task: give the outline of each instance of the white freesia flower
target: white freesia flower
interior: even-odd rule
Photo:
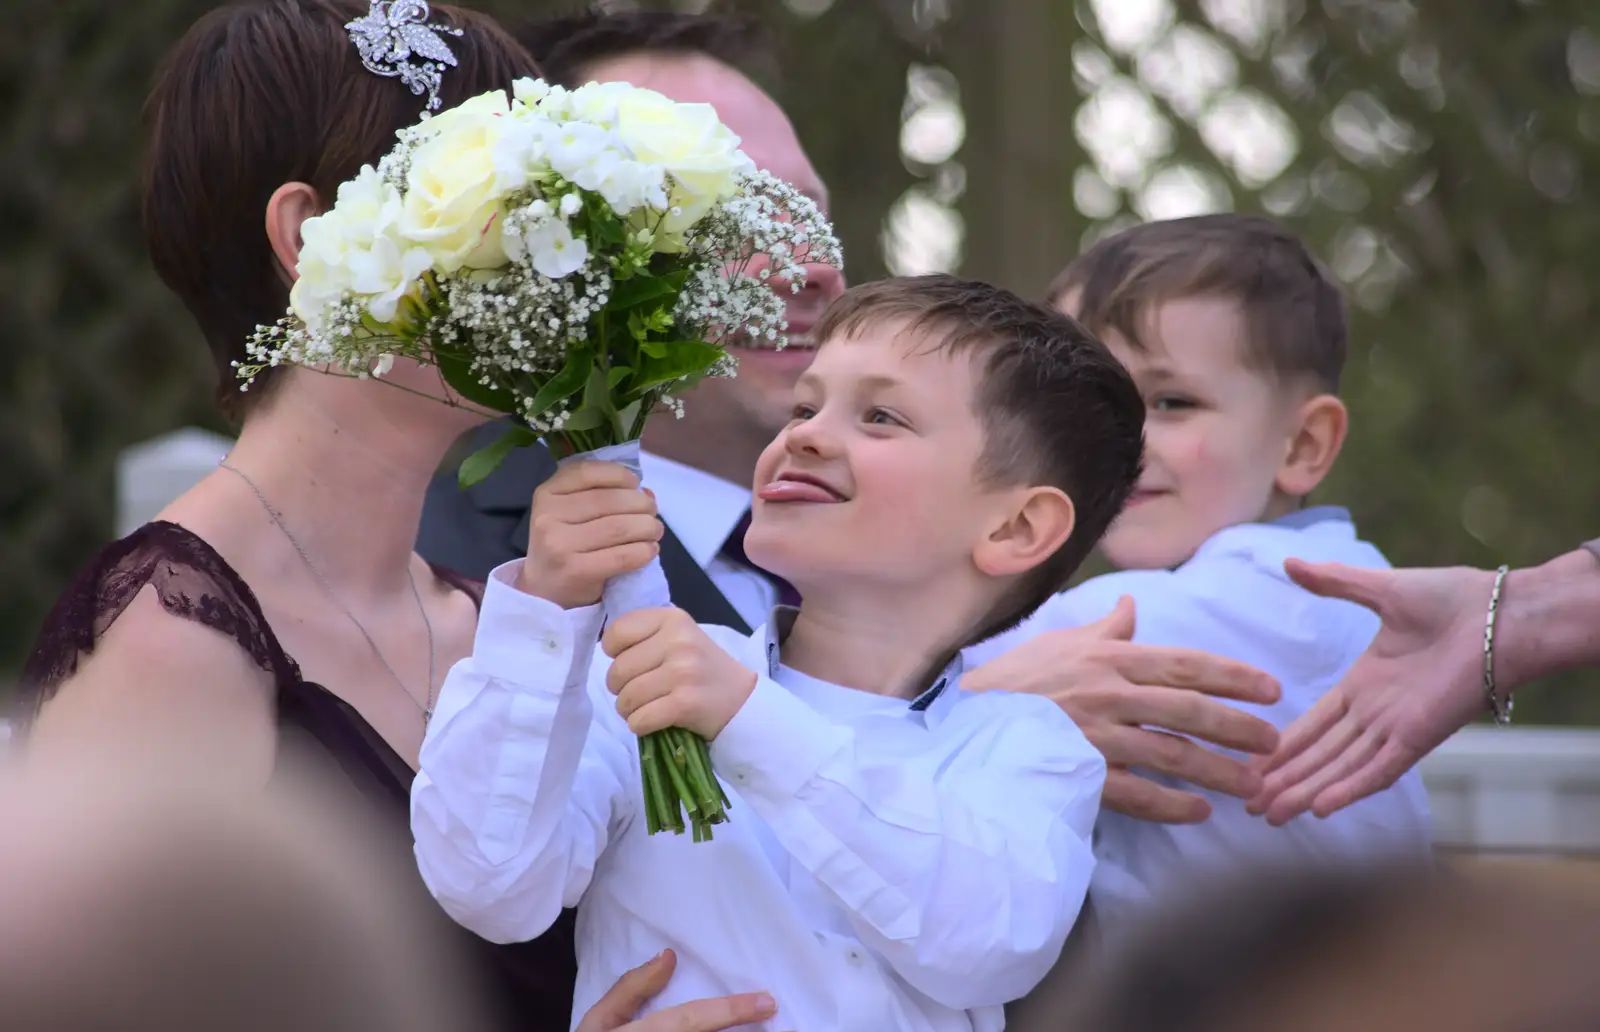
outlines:
[[[291,292],[291,308],[310,327],[321,328],[327,309],[349,291],[365,294],[369,289],[356,282],[355,269],[366,267],[373,251],[393,245],[390,236],[400,224],[402,202],[399,194],[372,166],[364,166],[355,178],[340,185],[334,207],[326,213],[306,220],[301,227],[302,245],[297,264],[297,280]],[[409,278],[414,280],[428,265],[413,258],[409,266],[418,269]],[[386,293],[393,285],[385,285],[373,293]],[[361,283],[372,282],[367,276]]]
[[[566,222],[551,218],[525,234],[524,240],[533,268],[542,275],[555,279],[562,279],[571,275],[584,265],[589,255],[589,247],[585,240],[575,238]]]
[[[381,378],[391,371],[395,362],[395,356],[390,353],[383,353],[378,356],[374,364],[372,371],[372,376],[376,378]]]
[[[530,107],[538,105],[551,91],[551,85],[541,79],[523,78],[513,82],[512,93],[514,99]]]
[[[366,305],[373,318],[385,324],[394,320],[400,299],[412,291],[421,275],[433,266],[433,258],[425,248],[407,244],[397,236],[385,235],[373,241],[371,247],[363,251],[352,251],[348,256],[350,290],[366,297]]]
[[[550,122],[545,124],[543,142],[550,166],[553,170],[569,180],[576,182],[598,157],[608,152],[614,156],[613,137],[611,132],[601,127],[581,122]]]
[[[582,208],[582,201],[578,194],[568,193],[561,198],[559,204],[559,211],[562,216],[569,218],[577,214]]]
[[[544,151],[548,123],[541,119],[527,118],[505,118],[496,129],[491,158],[497,189],[502,194],[515,193],[543,180],[548,166]]]
[[[566,108],[568,117],[609,128],[617,123],[621,99],[638,89],[628,83],[614,82],[592,82],[571,91]]]

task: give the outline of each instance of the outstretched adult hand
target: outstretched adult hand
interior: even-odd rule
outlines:
[[[764,992],[695,1000],[658,1011],[644,1018],[635,1019],[637,1012],[666,986],[675,967],[675,955],[669,950],[624,975],[584,1016],[575,1032],[715,1032],[761,1021],[773,1016],[777,1007]]]
[[[1288,559],[1284,569],[1296,583],[1318,595],[1355,602],[1375,611],[1383,622],[1371,645],[1333,689],[1285,731],[1277,751],[1259,766],[1266,782],[1249,809],[1279,825],[1308,810],[1322,818],[1389,786],[1439,744],[1483,711],[1483,646],[1485,615],[1494,580],[1493,572],[1461,567],[1441,569],[1369,569]]]
[[[1161,785],[1129,770],[1132,766],[1158,771],[1190,783],[1246,799],[1260,790],[1261,778],[1248,765],[1204,747],[1191,738],[1258,755],[1269,754],[1278,743],[1273,725],[1217,700],[1224,698],[1270,705],[1281,693],[1275,679],[1245,664],[1198,651],[1133,643],[1135,609],[1133,599],[1124,595],[1109,616],[1086,626],[1045,633],[964,674],[962,688],[977,691],[999,689],[1045,695],[1061,706],[1106,759],[1109,771],[1101,805],[1115,812],[1159,823],[1197,823],[1210,817],[1211,805],[1201,796]]]

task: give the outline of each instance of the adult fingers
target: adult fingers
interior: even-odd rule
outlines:
[[[1412,762],[1404,747],[1392,738],[1368,762],[1325,789],[1316,796],[1311,810],[1319,818],[1324,818],[1358,801],[1392,786],[1411,767]]]
[[[1360,737],[1362,729],[1347,712],[1326,734],[1313,743],[1295,758],[1266,777],[1259,796],[1251,801],[1249,811],[1258,815],[1270,809],[1281,815],[1287,805],[1283,797],[1292,792],[1298,797],[1304,794],[1297,791],[1336,759]],[[1293,810],[1298,813],[1309,804],[1310,796],[1304,796],[1304,803]]]
[[[1140,685],[1126,692],[1117,700],[1116,713],[1117,723],[1128,725],[1145,725],[1191,736],[1216,745],[1257,754],[1269,754],[1278,746],[1279,736],[1276,728],[1265,720],[1195,691]]]
[[[1119,649],[1116,664],[1119,671],[1127,680],[1140,684],[1187,689],[1211,696],[1269,705],[1280,698],[1281,690],[1276,678],[1247,664],[1201,651],[1174,647],[1130,644]]]
[[[1266,814],[1269,824],[1280,825],[1311,808],[1315,799],[1322,791],[1360,769],[1377,754],[1384,742],[1377,730],[1369,728],[1360,733],[1338,753],[1302,782],[1279,794],[1274,804],[1267,809]]]
[[[661,1010],[626,1026],[621,1032],[716,1032],[765,1020],[772,1017],[777,1011],[775,1001],[767,993],[752,993],[691,1001]]]
[[[1295,583],[1317,595],[1352,601],[1379,612],[1393,580],[1393,571],[1353,567],[1337,563],[1310,563],[1290,557],[1284,564],[1284,570]]]
[[[1110,728],[1102,737],[1106,744],[1099,747],[1109,762],[1120,766],[1148,768],[1194,785],[1241,798],[1251,798],[1261,790],[1261,779],[1247,764],[1213,751],[1191,740],[1165,732],[1133,727]]]
[[[668,949],[644,964],[627,971],[587,1012],[577,1028],[577,1032],[613,1032],[626,1026],[643,1006],[666,986],[675,967],[675,955]]]
[[[1161,785],[1124,769],[1112,768],[1108,772],[1102,796],[1102,808],[1141,820],[1167,824],[1189,824],[1202,822],[1211,815],[1211,805],[1203,797]]]
[[[1282,733],[1277,749],[1257,769],[1264,775],[1269,775],[1295,758],[1325,736],[1346,713],[1347,705],[1342,693],[1337,688],[1321,698],[1308,710],[1289,725]]]

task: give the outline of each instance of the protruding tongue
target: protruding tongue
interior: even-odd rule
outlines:
[[[774,502],[795,502],[834,503],[840,500],[827,490],[812,483],[788,480],[776,480],[764,486],[759,490],[758,495],[763,501]]]

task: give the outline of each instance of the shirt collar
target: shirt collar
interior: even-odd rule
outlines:
[[[646,451],[641,457],[642,482],[655,494],[660,515],[694,561],[704,570],[717,557],[731,532],[750,508],[750,490],[708,473]]]
[[[799,609],[787,606],[776,606],[761,631],[768,678],[776,678],[781,660],[781,645],[791,631]],[[962,653],[958,652],[931,686],[909,702],[912,712],[925,712],[950,688],[957,684],[964,671],[964,661]]]
[[[1351,516],[1347,508],[1327,505],[1312,507],[1295,511],[1270,521],[1269,525],[1284,527],[1290,529],[1303,530],[1319,523],[1333,521],[1351,522]]]

